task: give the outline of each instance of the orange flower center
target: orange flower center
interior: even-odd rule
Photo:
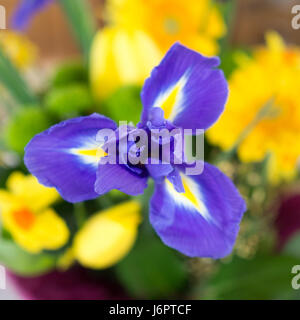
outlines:
[[[35,216],[30,210],[26,208],[22,208],[13,212],[13,216],[15,221],[18,225],[20,227],[23,229],[28,230],[31,228],[35,221]]]

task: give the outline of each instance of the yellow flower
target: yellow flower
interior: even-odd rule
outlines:
[[[0,46],[15,65],[20,69],[24,69],[32,65],[35,60],[37,53],[37,49],[25,36],[11,31],[6,30],[0,33]]]
[[[296,47],[287,47],[279,35],[271,31],[267,36],[267,46],[255,48],[253,58],[239,56],[239,68],[233,72],[229,82],[230,94],[225,111],[215,126],[208,131],[208,137],[212,143],[218,144],[224,151],[232,148],[240,137],[244,136],[238,147],[238,154],[241,160],[245,162],[261,161],[270,154],[269,177],[275,183],[282,179],[290,179],[295,176],[300,152],[300,102],[298,94],[300,90],[300,49]]]
[[[224,35],[226,29],[221,14],[211,0],[189,0],[188,6],[183,0],[109,0],[107,4],[106,17],[108,17],[108,25],[101,30],[96,36],[92,47],[90,68],[91,82],[95,96],[101,99],[111,93],[120,85],[142,84],[149,75],[154,66],[157,65],[169,47],[177,41],[206,55],[215,55],[218,51],[217,39]]]
[[[16,243],[26,250],[31,253],[38,253],[44,249],[51,250],[55,250],[63,246],[67,241],[69,237],[69,231],[63,219],[58,216],[54,210],[47,207],[52,203],[58,199],[59,195],[54,189],[45,187],[39,184],[35,177],[30,175],[26,176],[19,172],[13,172],[8,179],[7,184],[8,191],[0,189],[0,207],[3,226],[10,232]]]
[[[116,27],[106,27],[97,34],[95,38],[91,49],[90,72],[91,82],[94,94],[98,98],[102,98],[108,95],[121,85],[142,84],[149,75],[153,66],[159,62],[161,54],[155,44],[147,34],[140,30],[126,30]]]
[[[178,41],[191,48],[199,51],[204,54],[213,55],[218,52],[218,47],[216,40],[224,35],[226,28],[222,16],[212,0],[189,0],[187,3],[181,0],[109,0],[107,9],[109,18],[112,22],[126,29],[142,29],[152,37],[162,51],[165,52],[174,42]]]
[[[123,258],[129,251],[132,247],[136,239],[138,226],[141,220],[140,212],[141,208],[139,203],[135,201],[129,201],[98,213],[91,217],[75,237],[73,245],[73,252],[74,256],[83,266],[96,269],[106,268],[111,266]]]

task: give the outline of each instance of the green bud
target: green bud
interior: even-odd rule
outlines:
[[[88,83],[88,74],[86,68],[79,62],[71,62],[63,64],[59,67],[53,77],[52,82],[52,86],[55,87],[60,87],[75,83]]]
[[[47,109],[52,113],[56,115],[61,118],[66,118],[78,115],[89,110],[93,105],[93,100],[89,90],[86,85],[77,84],[73,84],[65,87],[57,88],[51,90],[45,97],[44,103]]]
[[[38,106],[29,106],[21,109],[12,117],[5,129],[4,135],[6,142],[7,146],[18,153],[23,154],[26,144],[37,134],[45,130],[51,126],[51,122],[48,118],[44,111]]]
[[[140,91],[141,91],[140,87],[136,86],[125,86],[118,89],[109,97],[103,101],[103,107],[106,112],[113,120],[117,121],[121,121],[125,120],[129,122],[131,121],[135,124],[139,123],[142,106],[140,96]]]

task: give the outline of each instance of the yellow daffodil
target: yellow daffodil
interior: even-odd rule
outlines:
[[[299,98],[300,86],[300,47],[287,47],[277,33],[271,32],[266,35],[267,46],[255,48],[253,58],[240,56],[238,69],[234,71],[229,81],[230,95],[225,111],[215,126],[208,131],[208,136],[212,143],[219,145],[223,150],[229,150],[241,139],[238,148],[238,154],[241,160],[245,162],[261,161],[270,154],[269,168],[269,178],[275,183],[283,179],[290,179],[295,176],[300,152],[300,102]]]
[[[177,41],[206,55],[215,55],[218,51],[217,39],[223,36],[226,28],[220,12],[211,0],[190,0],[188,6],[183,0],[108,0],[106,9],[107,25],[95,37],[91,53],[90,66],[91,82],[95,96],[101,99],[106,97],[121,85],[142,84],[154,66],[158,64],[167,49]]]
[[[109,0],[107,7],[109,20],[125,29],[139,29],[143,30],[151,36],[162,51],[165,52],[174,42],[179,41],[183,44],[206,55],[213,55],[217,53],[218,49],[216,40],[223,36],[226,28],[222,17],[214,2],[210,0],[189,0],[188,4],[181,0]]]
[[[47,207],[52,203],[57,200],[59,196],[55,189],[45,187],[39,184],[35,177],[30,175],[26,176],[19,172],[14,172],[9,177],[7,183],[8,190],[0,190],[0,209],[3,226],[9,231],[17,244],[24,249],[31,253],[38,253],[44,249],[51,250],[55,250],[63,246],[67,241],[69,237],[69,231],[63,219],[58,216],[54,210]]]
[[[106,27],[97,34],[94,40],[91,51],[90,68],[90,74],[93,91],[96,97],[100,99],[108,95],[121,85],[142,84],[144,80],[148,77],[153,66],[158,63],[161,57],[161,53],[149,36],[144,32],[140,30],[127,30],[117,27]]]
[[[141,220],[140,211],[141,210],[140,205],[137,201],[129,201],[100,212],[91,217],[75,237],[72,251],[75,259],[77,259],[83,266],[96,269],[100,269],[109,267],[121,260],[129,251],[132,247],[136,239],[138,226]]]
[[[24,35],[11,31],[5,30],[0,33],[0,46],[15,65],[20,69],[25,69],[32,65],[35,60],[37,54],[37,50],[33,43],[30,42]]]

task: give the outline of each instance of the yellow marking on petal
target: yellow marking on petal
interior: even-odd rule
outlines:
[[[164,111],[164,115],[165,119],[169,119],[171,115],[175,105],[178,100],[178,98],[181,88],[182,90],[182,86],[179,82],[172,90],[168,96],[162,104],[161,107]]]
[[[187,180],[183,178],[182,180],[185,192],[183,195],[190,201],[191,201],[194,206],[200,211],[200,208],[199,203],[196,197],[193,193],[188,185]]]
[[[78,150],[78,154],[87,156],[91,156],[99,158],[106,156],[108,154],[105,151],[100,148],[96,149],[92,149],[82,150]]]
[[[195,209],[207,220],[210,220],[210,216],[204,204],[200,198],[200,194],[196,195],[194,191],[192,190],[194,189],[193,185],[193,181],[182,174],[181,176],[182,180],[182,182],[185,192],[183,193],[178,193],[175,189],[173,185],[170,181],[166,180],[168,187],[176,201],[177,198],[180,202],[180,198],[186,200],[192,204]]]

